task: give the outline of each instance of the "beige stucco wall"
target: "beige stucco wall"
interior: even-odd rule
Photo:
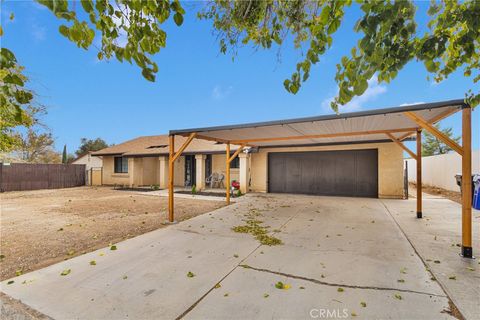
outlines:
[[[143,163],[143,185],[152,185],[159,184],[159,161],[158,157],[144,157],[146,158],[141,158]]]
[[[133,181],[136,186],[146,186],[159,184],[159,170],[160,162],[159,157],[147,157],[129,158],[129,164],[128,173],[114,173],[114,156],[103,156],[103,185],[124,185],[126,186],[130,184],[130,176],[132,172],[134,172]],[[182,155],[175,163],[175,173],[174,182],[175,186],[184,186],[185,169],[184,168],[185,159]],[[133,163],[133,169],[132,166],[132,161]]]
[[[216,154],[212,155],[212,173],[217,172],[215,173],[220,173],[224,175],[226,175],[226,155],[224,154]],[[232,182],[234,180],[239,181],[239,169],[231,169],[230,172],[230,176]]]
[[[378,149],[378,176],[379,198],[402,198],[403,194],[403,150],[394,143],[377,143],[375,144],[365,144],[351,145],[329,146],[303,147],[295,147],[262,149],[257,153],[251,154],[251,181],[250,190],[257,192],[267,192],[267,153],[274,152],[317,151],[340,150],[373,149]]]
[[[129,183],[129,177],[130,179],[129,173],[114,173],[114,157],[110,156],[104,156],[103,159],[103,184],[106,185],[112,185],[116,184],[121,185],[128,185]]]

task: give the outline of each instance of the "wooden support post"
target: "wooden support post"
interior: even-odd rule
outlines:
[[[226,180],[225,184],[226,188],[226,204],[229,205],[230,203],[230,184],[231,186],[230,179],[230,145],[228,142],[226,145]]]
[[[461,256],[468,258],[473,258],[472,245],[472,183],[471,178],[472,174],[471,161],[471,109],[469,106],[465,106],[462,111],[462,145],[463,149],[462,162],[462,239]]]
[[[174,159],[175,139],[173,135],[169,135],[169,156],[168,179],[168,192],[169,200],[168,205],[169,213],[168,218],[168,222],[173,223],[174,221]]]
[[[416,155],[416,166],[417,198],[417,218],[422,218],[422,130],[418,129],[416,133],[416,144],[417,148]]]
[[[169,135],[169,178],[168,182],[169,196],[169,210],[168,223],[175,223],[174,216],[174,162],[180,157],[182,153],[196,136],[196,133],[191,133],[187,140],[183,144],[175,154],[175,140],[174,135]]]

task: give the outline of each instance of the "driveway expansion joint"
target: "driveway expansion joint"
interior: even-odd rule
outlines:
[[[333,283],[327,282],[312,278],[285,273],[266,269],[258,268],[253,267],[248,265],[241,266],[246,269],[250,269],[255,271],[268,273],[283,276],[294,279],[302,280],[310,282],[321,285],[336,287],[348,288],[355,289],[374,290],[385,291],[392,291],[410,293],[432,296],[446,298],[448,297],[445,295],[440,295],[432,293],[425,292],[405,289],[393,288],[386,287],[368,286],[364,286],[344,284]]]

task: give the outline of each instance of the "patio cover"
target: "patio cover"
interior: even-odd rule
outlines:
[[[391,141],[391,137],[386,134],[389,133],[395,138],[401,141],[414,134],[419,126],[415,121],[404,114],[408,111],[432,124],[462,109],[465,105],[464,99],[432,103],[418,104],[359,112],[347,113],[283,120],[201,128],[196,128],[170,131],[170,135],[179,135],[186,136],[192,133],[197,133],[196,138],[228,143],[262,147],[277,146],[357,143],[379,141]]]
[[[462,100],[452,100],[439,102],[410,105],[359,112],[255,123],[179,130],[170,130],[169,185],[169,222],[174,222],[173,164],[193,139],[202,139],[224,143],[226,147],[226,181],[230,181],[230,162],[246,147],[265,147],[357,143],[361,143],[385,141],[393,141],[417,161],[417,218],[422,218],[422,159],[421,154],[422,146],[421,139],[423,129],[427,131],[446,144],[462,157],[462,177],[470,177],[472,173],[471,166],[471,107]],[[461,256],[468,258],[473,258],[472,241],[472,194],[471,179],[462,179],[462,241]],[[462,111],[462,146],[435,127],[434,124],[460,110]],[[415,134],[416,136],[416,154],[404,145],[402,141]],[[188,136],[187,140],[176,153],[175,142],[175,135]],[[226,203],[230,204],[230,184],[226,184]],[[241,145],[231,156],[230,144]]]

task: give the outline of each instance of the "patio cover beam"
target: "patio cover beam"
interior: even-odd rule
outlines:
[[[462,157],[463,155],[463,151],[462,147],[439,130],[433,125],[429,123],[420,116],[412,112],[404,112],[405,115],[409,118],[415,122],[422,128],[426,130],[436,137],[441,140],[451,148],[461,155]]]
[[[444,112],[430,119],[429,119],[428,123],[433,124],[459,111],[456,109],[450,109],[452,110],[447,110]],[[399,140],[402,141],[408,137],[416,133],[415,132],[415,131],[407,133],[406,134],[399,137]]]
[[[312,139],[324,138],[343,137],[363,135],[382,134],[390,133],[407,132],[414,131],[417,129],[412,127],[413,128],[405,128],[386,130],[375,130],[365,131],[349,132],[330,134],[308,135],[294,136],[280,137],[262,138],[244,139],[231,141],[231,143],[237,144],[241,144],[258,142],[281,141],[293,140]]]
[[[394,142],[398,145],[412,157],[412,158],[417,159],[417,155],[407,147],[400,141],[401,140],[396,138],[390,133],[386,133],[387,136]]]

